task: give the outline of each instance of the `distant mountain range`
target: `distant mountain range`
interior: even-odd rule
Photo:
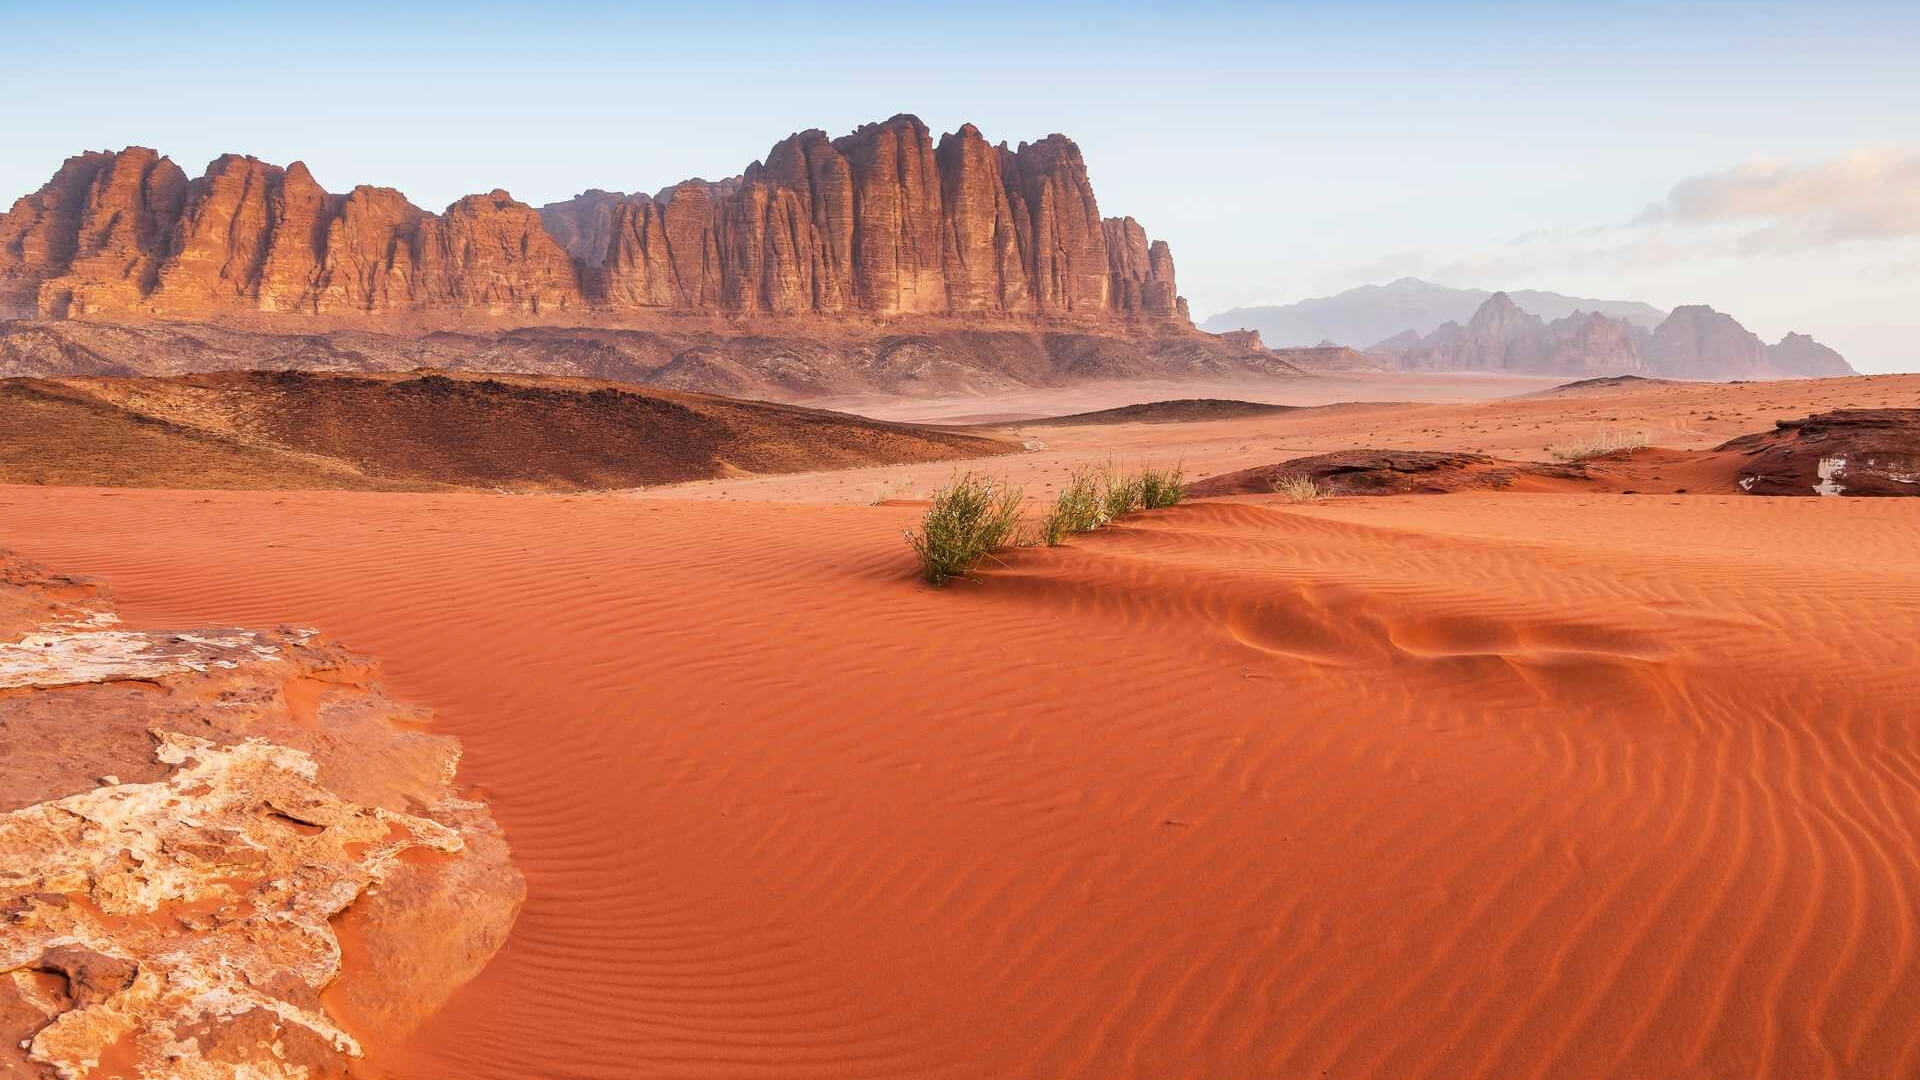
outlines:
[[[1508,293],[1491,295],[1464,325],[1450,320],[1423,337],[1407,330],[1373,346],[1367,353],[1400,370],[1481,371],[1586,376],[1632,374],[1689,379],[1823,377],[1854,374],[1840,354],[1805,335],[1793,334],[1770,346],[1729,316],[1704,305],[1679,306],[1651,330],[1624,319],[1581,310],[1549,322],[1522,309]]]
[[[1410,277],[1382,286],[1366,286],[1286,306],[1242,308],[1216,315],[1202,325],[1209,332],[1256,329],[1269,347],[1335,341],[1362,348],[1380,366],[1404,370],[1485,371],[1583,376],[1634,374],[1696,379],[1834,376],[1854,373],[1840,354],[1802,334],[1789,334],[1777,344],[1768,345],[1730,316],[1703,305],[1685,305],[1669,313],[1640,302],[1587,299],[1534,290],[1499,292],[1449,288]]]
[[[1383,285],[1360,286],[1333,296],[1304,300],[1290,305],[1235,308],[1207,319],[1200,328],[1212,332],[1242,329],[1256,329],[1269,347],[1312,345],[1328,341],[1360,348],[1409,330],[1424,336],[1448,321],[1466,323],[1493,293],[1489,290],[1452,288],[1409,277]],[[1646,303],[1570,297],[1548,291],[1518,290],[1507,293],[1523,310],[1552,321],[1580,311],[1596,312],[1650,329],[1666,318],[1666,312]]]

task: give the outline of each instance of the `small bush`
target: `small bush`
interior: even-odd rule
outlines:
[[[1068,535],[1094,531],[1129,513],[1143,509],[1156,509],[1174,505],[1184,497],[1184,477],[1180,467],[1162,470],[1146,468],[1134,475],[1127,475],[1110,468],[1104,470],[1084,469],[1073,473],[1057,497],[1053,508],[1041,521],[1036,540],[1057,547]]]
[[[1054,507],[1040,523],[1039,538],[1049,546],[1058,546],[1068,534],[1092,531],[1107,523],[1106,504],[1099,474],[1091,470],[1079,470],[1071,475],[1067,484],[1056,497]]]
[[[917,532],[909,530],[905,537],[920,559],[925,579],[936,586],[967,572],[983,558],[1014,543],[1020,520],[1024,494],[1018,487],[968,473],[936,492]]]
[[[1143,469],[1139,478],[1142,495],[1142,503],[1145,509],[1158,509],[1176,505],[1184,496],[1184,477],[1182,467],[1177,466],[1164,470],[1149,468]]]
[[[1649,445],[1651,439],[1644,433],[1632,433],[1620,431],[1606,431],[1574,442],[1547,446],[1548,453],[1559,461],[1581,461],[1623,450],[1636,449]]]
[[[1297,473],[1287,473],[1276,478],[1272,484],[1272,491],[1295,503],[1317,501],[1326,497],[1328,492],[1316,479],[1309,475]]]

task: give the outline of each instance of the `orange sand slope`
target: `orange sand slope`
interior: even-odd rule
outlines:
[[[1154,511],[1060,549],[1022,550],[980,582],[934,591],[916,583],[899,535],[916,510],[543,496],[137,492],[0,488],[0,542],[68,571],[104,575],[132,620],[311,623],[382,660],[396,692],[431,706],[468,749],[461,771],[487,794],[530,884],[527,905],[505,950],[411,1045],[380,1049],[368,1071],[400,1077],[1352,1077],[1895,1077],[1919,1075],[1920,697],[1920,501],[1484,494],[1344,500],[1298,508],[1259,498]]]

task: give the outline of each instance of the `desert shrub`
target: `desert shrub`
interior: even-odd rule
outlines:
[[[967,572],[983,558],[1012,544],[1016,539],[1024,496],[1020,488],[970,473],[957,478],[935,493],[918,531],[909,530],[905,537],[920,559],[924,578],[936,586]]]
[[[1058,546],[1068,534],[1092,531],[1107,523],[1106,503],[1100,474],[1092,470],[1081,470],[1073,473],[1056,498],[1054,507],[1041,521],[1038,538],[1049,546]]]
[[[1147,468],[1129,476],[1110,467],[1105,470],[1085,469],[1075,472],[1056,498],[1054,506],[1041,521],[1036,540],[1055,547],[1071,534],[1094,531],[1129,513],[1142,509],[1161,508],[1179,503],[1184,494],[1184,478],[1181,468],[1159,469]]]
[[[1101,497],[1105,522],[1110,522],[1143,507],[1144,485],[1141,476],[1127,476],[1109,470],[1104,479]]]
[[[1142,495],[1142,503],[1145,509],[1157,509],[1172,506],[1180,502],[1184,495],[1184,476],[1181,466],[1175,466],[1169,469],[1157,469],[1150,467],[1143,469],[1139,478]]]
[[[1275,478],[1272,484],[1272,490],[1294,503],[1316,501],[1325,498],[1328,492],[1316,479],[1309,475],[1298,473],[1286,473]]]
[[[1617,431],[1606,431],[1568,443],[1550,445],[1546,448],[1551,456],[1560,461],[1579,461],[1601,456],[1623,450],[1635,449],[1649,445],[1650,439],[1645,433]]]

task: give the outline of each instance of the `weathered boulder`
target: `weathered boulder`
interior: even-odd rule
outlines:
[[[1715,449],[1740,455],[1736,481],[1741,490],[1757,495],[1894,496],[1920,496],[1920,409],[1854,409],[1813,415],[1803,419],[1778,421],[1775,430],[1738,437]]]

